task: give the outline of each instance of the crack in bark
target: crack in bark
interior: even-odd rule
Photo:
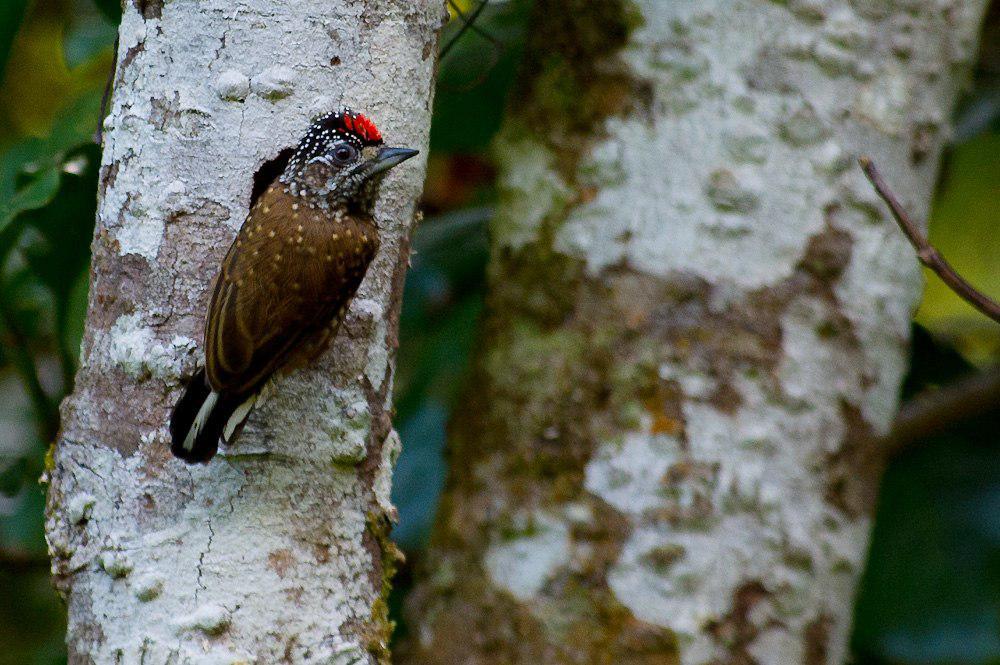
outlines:
[[[286,378],[282,392],[262,407],[239,443],[249,450],[192,470],[174,459],[163,442],[176,376],[196,362],[187,339],[198,341],[207,285],[232,237],[234,217],[243,218],[248,177],[270,150],[293,144],[310,121],[308,109],[323,95],[341,96],[376,119],[386,136],[426,152],[434,62],[420,59],[424,45],[437,34],[442,12],[437,0],[367,4],[374,20],[368,46],[338,68],[296,67],[287,98],[245,104],[218,96],[204,72],[236,69],[255,76],[277,62],[326,60],[325,30],[339,29],[351,43],[362,39],[348,5],[321,12],[314,0],[274,4],[247,2],[236,12],[202,4],[133,0],[123,11],[114,97],[108,122],[82,366],[72,395],[63,406],[63,430],[54,451],[47,529],[54,551],[87,559],[89,565],[59,581],[69,607],[68,643],[71,663],[112,663],[121,651],[126,662],[162,659],[278,662],[286,646],[270,634],[293,634],[312,648],[308,654],[295,647],[295,659],[324,662],[362,644],[351,622],[369,623],[379,635],[389,622],[375,607],[384,580],[371,578],[381,548],[362,541],[365,514],[378,507],[371,485],[380,469],[383,435],[363,442],[372,458],[367,466],[329,466],[343,451],[342,435],[362,436],[368,414],[374,417],[370,430],[385,433],[390,425],[385,408],[390,380],[375,388],[356,380],[388,340],[370,330],[344,332],[332,353]],[[400,289],[392,251],[419,194],[422,159],[394,171],[378,202],[379,223],[386,235],[382,256],[363,281],[361,297],[380,304],[390,329],[397,322]],[[134,559],[136,577],[159,583],[154,594],[133,593],[127,582],[109,585],[90,554],[100,543],[119,543]],[[303,536],[328,548],[297,565],[299,595],[287,595],[262,554],[301,541]],[[203,612],[237,607],[240,615],[222,641],[183,622],[215,621],[211,614],[187,617],[194,597]],[[74,496],[85,492],[98,497],[83,535],[66,518]],[[358,417],[349,417],[329,405],[330,393],[356,407]],[[223,588],[216,582],[236,565],[244,585]],[[187,566],[186,574],[169,574],[175,561]],[[255,446],[276,452],[269,459],[258,455]],[[55,560],[64,571],[74,563]]]
[[[199,558],[199,562],[197,566],[197,579],[196,583],[197,587],[194,594],[195,600],[197,603],[199,591],[203,591],[207,589],[203,582],[203,569],[205,557],[210,553],[213,541],[215,536],[215,532],[210,519],[205,521],[206,528],[208,528],[209,534],[205,550],[200,553]]]

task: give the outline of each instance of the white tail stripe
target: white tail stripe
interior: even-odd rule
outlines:
[[[193,450],[194,444],[198,434],[203,427],[218,400],[219,394],[213,391],[204,401],[189,430],[183,442],[182,446],[185,450],[189,451]]]
[[[250,414],[256,404],[258,398],[258,394],[254,394],[236,408],[224,427],[222,438],[227,444],[239,426],[243,424]]]

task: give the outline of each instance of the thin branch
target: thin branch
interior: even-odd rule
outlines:
[[[485,227],[494,214],[494,208],[490,206],[480,206],[456,210],[433,217],[426,218],[416,229],[413,239],[413,251],[421,253],[430,253],[441,250],[450,251],[454,250],[453,244],[458,236],[466,235],[472,232],[480,232],[485,238]]]
[[[1000,305],[977,289],[959,275],[937,250],[929,242],[905,210],[883,179],[870,157],[865,156],[859,159],[859,164],[877,192],[889,207],[895,220],[914,248],[921,263],[934,271],[952,291],[979,311],[996,322],[1000,323]]]
[[[453,0],[449,0],[448,4],[457,14],[463,24],[457,33],[441,50],[439,57],[439,61],[444,59],[444,58],[466,31],[471,30],[494,44],[494,46],[498,46],[497,40],[487,33],[476,26],[475,22],[488,4],[488,0],[483,0],[473,11],[471,15],[467,16]]]
[[[48,571],[50,564],[48,557],[44,555],[37,555],[14,550],[0,549],[0,571],[15,574],[19,574]]]
[[[891,431],[883,440],[880,447],[887,457],[893,457],[915,441],[940,432],[958,423],[1000,408],[1000,368],[984,373],[972,375],[938,389],[916,395],[902,406]]]
[[[459,92],[465,92],[474,88],[484,82],[499,61],[504,48],[500,41],[478,26],[476,22],[487,6],[489,0],[482,0],[470,14],[466,15],[454,0],[448,0],[448,4],[455,12],[462,23],[461,27],[442,49],[439,58],[439,62],[443,61],[462,36],[468,31],[478,35],[490,43],[491,49],[488,63],[477,77],[469,83],[461,86],[448,86],[441,82],[442,88]]]

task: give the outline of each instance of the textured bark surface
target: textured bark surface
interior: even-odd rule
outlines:
[[[498,147],[503,195],[494,227],[487,330],[465,406],[452,425],[450,477],[427,567],[412,600],[406,663],[842,663],[846,656],[854,590],[864,563],[879,467],[866,435],[887,430],[895,412],[911,316],[921,285],[916,259],[853,161],[861,153],[873,154],[916,216],[925,218],[953,101],[968,72],[986,0],[825,0],[596,3],[542,1],[524,79]]]
[[[181,382],[201,361],[202,324],[210,280],[248,209],[254,174],[263,163],[297,142],[314,115],[346,104],[373,117],[390,143],[426,149],[438,33],[445,16],[442,0],[367,0],[266,2],[209,0],[205,2],[137,2],[125,4],[112,105],[106,130],[87,328],[74,394],[62,406],[62,429],[51,460],[47,530],[56,584],[68,602],[70,663],[356,663],[386,659],[387,622],[383,595],[395,552],[386,538],[391,470],[398,447],[389,412],[399,302],[424,162],[415,159],[386,178],[376,210],[383,245],[336,340],[320,361],[281,380],[267,403],[256,411],[238,443],[205,466],[187,466],[170,455],[166,421]]]

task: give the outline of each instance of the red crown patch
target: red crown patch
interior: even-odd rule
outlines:
[[[383,140],[379,131],[375,125],[369,118],[364,115],[345,110],[343,117],[343,122],[346,129],[356,134],[366,143],[381,143]]]

